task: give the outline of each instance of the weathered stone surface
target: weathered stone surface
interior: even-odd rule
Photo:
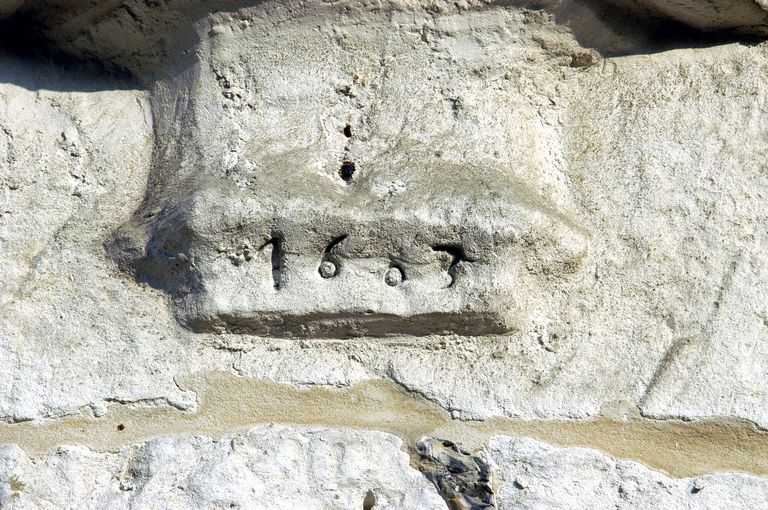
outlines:
[[[99,508],[142,508],[345,509],[365,508],[364,501],[375,502],[372,508],[421,510],[453,508],[482,508],[457,497],[444,501],[425,477],[410,465],[399,438],[382,433],[268,426],[215,440],[202,436],[170,436],[126,447],[115,453],[98,453],[81,446],[63,446],[42,459],[32,459],[16,446],[0,447],[0,506],[10,509]],[[557,448],[529,439],[498,436],[491,441],[487,454],[496,491],[495,507],[501,509],[663,508],[698,509],[713,508],[762,509],[768,495],[767,480],[743,474],[717,474],[677,480],[633,462],[614,460],[596,451],[582,448]]]
[[[765,44],[736,44],[692,30],[679,39],[665,31],[663,46],[648,45],[658,18],[644,15],[639,34],[592,2],[586,12],[557,1],[541,9],[509,3],[274,2],[212,5],[144,2],[22,6],[28,16],[44,16],[43,36],[58,50],[128,69],[144,82],[108,78],[103,68],[0,55],[0,374],[0,418],[6,422],[48,421],[151,409],[194,411],[201,396],[181,382],[190,374],[217,372],[296,385],[344,386],[371,379],[392,380],[415,401],[425,396],[441,419],[617,417],[745,419],[768,428],[766,238],[768,56]],[[703,490],[685,493],[686,483],[594,454],[497,439],[490,450],[502,472],[535,463],[543,480],[559,465],[565,477],[583,476],[600,488],[571,498],[588,506],[604,493],[619,506],[717,504],[739,491],[745,507],[764,496],[762,481],[741,475],[716,475]],[[23,505],[65,506],[94,487],[105,487],[98,505],[123,504],[134,496],[112,494],[114,471],[132,452],[166,446],[136,446],[117,454],[69,448],[72,466],[90,466],[76,495],[51,496],[64,485],[46,487],[47,461],[6,449],[40,493]],[[766,21],[756,2],[644,3],[642,8],[707,31],[760,34]],[[499,505],[545,505],[552,493],[518,490],[509,475]],[[168,443],[195,450],[184,460],[190,467],[220,448],[207,439],[173,439]],[[296,492],[330,506],[318,485],[308,484]],[[214,464],[225,462],[222,452],[193,484],[214,483]],[[407,480],[405,464],[389,453],[385,463]],[[355,485],[349,504],[361,506],[368,489]],[[634,496],[620,488],[626,479],[643,489]],[[146,489],[142,506],[164,496]],[[251,426],[265,417],[245,416],[238,425]]]
[[[142,92],[106,92],[112,85],[63,85],[54,68],[9,62],[5,67],[4,202],[3,233],[4,365],[8,371],[3,408],[7,420],[62,415],[87,405],[102,413],[109,402],[170,402],[189,409],[195,402],[172,381],[180,373],[233,367],[239,374],[288,382],[345,384],[368,377],[390,377],[462,416],[485,417],[496,415],[581,417],[597,414],[606,402],[624,401],[656,416],[741,416],[765,424],[761,313],[764,296],[744,270],[759,271],[761,206],[761,139],[766,85],[764,47],[726,46],[600,61],[540,15],[506,9],[419,17],[369,15],[366,41],[351,21],[326,25],[328,45],[321,53],[339,63],[329,71],[307,55],[291,75],[267,56],[269,44],[279,41],[284,55],[303,38],[301,22],[285,14],[273,33],[239,27],[267,22],[273,14],[218,15],[203,25],[205,65],[156,90],[156,112],[168,111],[178,91],[198,87],[182,110],[200,120],[180,124],[186,137],[173,138],[174,116],[158,119],[162,162],[177,153],[180,164],[157,167],[146,192],[152,136]],[[296,215],[297,226],[318,220],[318,237],[302,271],[324,285],[318,270],[326,244],[344,231],[305,212],[343,194],[397,194],[432,165],[444,165],[461,192],[473,194],[472,177],[487,183],[508,182],[498,196],[513,209],[487,209],[494,222],[515,212],[516,228],[546,236],[493,263],[512,279],[485,290],[489,307],[510,298],[513,332],[499,336],[295,343],[237,335],[192,334],[177,326],[161,292],[150,290],[115,272],[100,245],[123,225],[146,197],[149,208],[191,197],[200,203],[223,184],[181,185],[180,171],[230,185],[220,208],[213,205],[194,216],[187,207],[178,213],[199,231],[200,275],[230,309],[257,310],[249,322],[302,305],[300,298],[270,304],[241,275],[260,266],[268,295],[274,291],[269,262],[248,261],[236,235],[217,256],[217,219],[254,216],[236,204],[277,204],[281,185],[266,178],[282,167],[319,180],[330,192],[308,184],[296,188],[299,212],[271,211],[261,222]],[[403,289],[385,284],[389,232],[370,227],[367,239],[350,251],[382,250],[369,289],[375,299]],[[574,244],[541,242],[558,231],[530,219],[539,216],[566,233],[578,232],[572,253],[588,255],[562,258],[557,250]],[[347,185],[337,173],[347,156],[357,161],[356,181]],[[318,309],[352,307],[355,301],[341,295],[327,302],[315,296]],[[442,286],[450,281],[449,266],[435,253],[434,276]],[[312,69],[321,85],[296,89],[298,71]],[[70,126],[97,116],[93,134],[72,133]],[[36,139],[21,134],[42,119],[51,119]],[[238,45],[255,48],[245,63],[227,59],[242,52]],[[542,209],[569,212],[565,221],[536,213]],[[171,222],[169,229],[156,228],[158,239],[170,239],[178,233]],[[129,255],[143,252],[142,242],[117,247]],[[446,217],[444,229],[463,237],[459,223]],[[391,61],[368,58],[384,48],[395,56]],[[75,209],[80,212],[60,235],[55,231]],[[21,281],[35,282],[33,293],[18,294]],[[188,299],[190,317],[199,312],[194,292]],[[381,300],[379,313],[404,310]],[[102,369],[68,362],[84,356]],[[750,139],[750,145],[732,141],[737,130]],[[143,365],[142,359],[161,360],[161,370]],[[417,80],[419,69],[430,69],[431,80]],[[369,206],[347,199],[360,215]],[[253,116],[250,100],[269,116]],[[528,189],[533,198],[520,201],[519,189]],[[40,98],[51,98],[51,111],[42,109]],[[87,111],[66,107],[87,100]],[[219,304],[203,299],[208,315]],[[494,198],[477,195],[476,202],[493,204]],[[557,261],[578,260],[579,265],[557,266]],[[407,207],[423,207],[418,199],[408,199]],[[118,128],[105,123],[112,118],[124,121]],[[108,200],[90,201],[114,189]],[[348,214],[329,208],[329,218]],[[708,337],[706,345],[684,339]],[[286,171],[288,182],[300,180]]]
[[[181,55],[188,54],[196,44],[195,32],[191,28],[196,21],[215,11],[233,11],[253,4],[246,0],[170,0],[156,1],[134,0],[38,0],[34,1],[2,0],[0,4],[0,19],[16,14],[26,25],[20,34],[33,35],[50,46],[82,58],[93,58],[140,75],[160,73],[169,63],[178,62]],[[768,4],[763,0],[513,0],[467,0],[454,4],[431,0],[386,0],[369,5],[379,11],[440,13],[456,7],[460,10],[481,9],[496,6],[514,6],[520,9],[532,9],[553,14],[558,22],[570,27],[582,41],[610,52],[637,53],[649,48],[662,48],[679,36],[691,43],[689,36],[680,33],[686,27],[727,36],[742,35],[765,37],[768,33]],[[260,4],[262,9],[277,13],[281,10],[291,16],[308,5],[312,9],[327,2],[311,2],[307,4],[291,1]],[[353,11],[359,6],[352,2],[336,4]]]
[[[634,360],[648,358],[646,347],[665,354],[651,371],[639,376],[646,388],[640,401],[643,412],[657,416],[701,417],[703,408],[716,415],[738,415],[766,425],[766,389],[761,382],[765,357],[765,271],[762,263],[766,250],[764,202],[766,185],[765,160],[755,155],[766,151],[765,49],[730,45],[710,49],[673,51],[660,57],[635,57],[614,61],[601,75],[585,81],[569,112],[569,173],[574,193],[581,195],[594,232],[611,233],[594,239],[594,279],[590,290],[598,297],[592,317],[614,330],[610,338],[599,335],[598,341],[611,344],[617,353]],[[736,140],[725,133],[738,131],[744,137]],[[635,338],[631,345],[620,338]]]
[[[397,509],[444,510],[445,504],[432,486],[420,473],[408,465],[408,455],[401,450],[402,440],[390,435],[374,432],[337,431],[318,428],[263,427],[213,442],[210,438],[186,436],[166,437],[124,448],[116,453],[98,453],[79,446],[63,446],[44,459],[33,461],[16,446],[0,447],[0,507],[10,509],[114,509],[143,508],[186,509],[315,509],[326,508],[360,510],[368,493],[372,492],[376,509]]]
[[[768,497],[768,482],[764,479],[742,474],[718,474],[693,478],[678,479],[670,478],[634,462],[616,461],[594,450],[579,448],[557,448],[529,439],[498,436],[489,445],[489,456],[493,467],[498,470],[499,480],[498,498],[500,510],[513,509],[629,509],[652,508],[679,509],[707,509],[720,508],[743,509],[764,508]]]
[[[139,204],[145,187],[152,147],[152,122],[145,91],[118,89],[119,84],[108,80],[78,78],[60,69],[4,57],[0,66],[0,239],[0,370],[4,375],[0,384],[0,412],[5,420],[25,420],[67,414],[89,404],[98,415],[111,402],[146,400],[188,407],[194,404],[194,396],[179,390],[166,368],[185,359],[182,343],[162,326],[165,307],[161,296],[115,278],[115,270],[101,246],[105,238]]]
[[[460,20],[450,14],[435,24],[436,37],[412,16],[360,11],[368,29],[357,31],[358,18],[334,10],[281,19],[256,9],[215,17],[201,26],[200,62],[179,77],[157,86],[154,107],[159,143],[148,199],[127,231],[137,232],[151,219],[145,259],[136,262],[139,279],[173,292],[180,321],[198,331],[223,329],[273,336],[331,337],[448,334],[481,336],[518,330],[530,311],[526,298],[550,279],[566,279],[581,268],[588,254],[589,234],[540,192],[554,169],[535,136],[554,137],[554,130],[537,126],[533,110],[513,87],[502,87],[490,94],[477,94],[470,83],[456,84],[457,69],[447,65],[439,33],[449,29],[462,39],[474,31],[511,39],[505,27],[521,23],[517,13],[471,14],[466,28],[453,28]],[[461,43],[455,54],[473,68],[486,68],[500,80],[510,51],[502,46],[485,55],[479,45]],[[391,267],[402,271],[405,280],[397,287],[385,284],[385,274]],[[497,102],[521,104],[520,111],[494,115]],[[320,38],[302,43],[307,25],[319,25]],[[509,146],[510,129],[531,133]],[[319,269],[325,261],[336,269],[324,278]],[[295,50],[296,58],[287,64],[279,56]]]

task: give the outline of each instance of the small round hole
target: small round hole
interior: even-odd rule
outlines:
[[[350,125],[348,123],[343,129],[343,133],[347,138],[351,138],[352,136],[352,130]]]
[[[123,424],[118,424],[117,426],[117,430],[119,431],[123,431],[125,429],[125,425]]]
[[[341,166],[339,173],[340,177],[346,182],[350,182],[352,180],[353,176],[356,171],[355,163],[351,161],[344,161]]]
[[[369,490],[366,495],[363,502],[363,510],[372,510],[374,507],[376,503],[376,499],[374,494],[372,490]]]

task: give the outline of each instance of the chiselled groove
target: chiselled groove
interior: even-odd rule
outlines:
[[[742,256],[741,251],[724,271],[720,284],[715,291],[711,306],[701,331],[696,335],[677,338],[667,350],[653,372],[640,403],[640,407],[644,408],[646,404],[652,397],[654,392],[662,379],[667,373],[668,369],[676,363],[684,353],[688,352],[695,356],[700,357],[707,344],[712,339],[714,325],[721,312],[721,305],[724,298],[730,291],[733,283],[733,278],[738,269]]]
[[[124,446],[163,435],[178,434],[200,434],[218,438],[248,427],[270,423],[379,430],[400,436],[412,449],[423,436],[452,438],[458,441],[469,451],[481,450],[494,435],[525,436],[563,447],[588,447],[600,450],[615,458],[634,460],[677,477],[696,476],[725,471],[738,471],[768,477],[768,434],[748,422],[726,419],[699,421],[655,420],[638,417],[627,419],[598,418],[590,420],[521,420],[498,418],[482,422],[453,420],[446,411],[433,403],[403,391],[391,381],[369,381],[344,389],[316,387],[306,390],[274,382],[242,378],[227,373],[207,373],[180,380],[180,388],[198,392],[201,403],[197,413],[186,413],[167,406],[140,408],[115,405],[102,418],[94,418],[86,413],[36,425],[27,423],[0,424],[0,444],[18,444],[31,455],[46,455],[62,444],[82,444],[98,451],[115,451]],[[116,429],[121,423],[124,428],[117,434]]]
[[[253,313],[247,316],[239,315],[220,314],[215,321],[207,320],[187,323],[189,327],[199,333],[224,331],[239,334],[250,334],[268,337],[283,338],[343,338],[366,337],[379,338],[406,335],[418,337],[451,333],[466,336],[491,335],[501,335],[509,332],[509,328],[494,315],[468,311],[461,313],[429,313],[405,316],[382,312],[358,313],[347,312],[327,313],[317,312],[298,315],[294,314],[273,312]]]
[[[336,253],[339,245],[345,241],[348,237],[348,235],[343,235],[332,240],[325,249],[320,262],[320,273],[325,278],[331,278],[335,276],[340,272],[341,262]]]
[[[342,235],[332,240],[328,245],[324,252],[323,256],[323,260],[329,260],[332,258],[334,258],[337,247],[348,238],[348,235]]]
[[[282,273],[284,264],[284,252],[283,241],[281,237],[275,236],[262,246],[261,249],[271,246],[271,260],[273,284],[275,289],[279,290],[281,286]]]
[[[679,337],[673,342],[672,346],[668,348],[661,360],[656,367],[646,387],[641,403],[642,408],[650,396],[658,385],[660,380],[670,366],[678,357],[682,353],[694,343],[695,339],[691,337]]]
[[[454,286],[456,282],[458,264],[463,261],[467,261],[468,259],[464,250],[461,246],[435,246],[431,248],[436,252],[444,252],[451,256],[451,261],[449,266],[447,272],[451,279],[451,281],[448,286],[449,288]]]

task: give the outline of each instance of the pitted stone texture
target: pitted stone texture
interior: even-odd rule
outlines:
[[[180,390],[172,381],[180,364],[187,364],[182,341],[173,335],[173,319],[163,312],[166,307],[160,294],[120,280],[102,245],[105,237],[137,207],[145,188],[152,148],[152,124],[146,92],[124,88],[124,83],[82,76],[49,66],[2,56],[0,63],[0,261],[0,369],[4,375],[0,383],[0,412],[3,420],[27,420],[72,413],[89,405],[97,415],[105,412],[108,402],[166,403],[187,409],[195,405],[194,395]]]
[[[360,510],[369,491],[374,494],[376,509],[445,510],[445,504],[433,487],[419,472],[409,466],[409,456],[401,450],[402,440],[384,433],[328,430],[315,428],[260,427],[247,433],[224,437],[217,442],[205,437],[176,436],[155,439],[147,443],[123,448],[118,453],[96,453],[79,446],[63,446],[43,460],[30,459],[17,446],[0,447],[0,507],[9,510],[54,509],[113,510],[135,508],[191,509],[234,508],[253,510],[312,510],[319,509]]]
[[[398,510],[445,510],[446,504],[423,475],[411,467],[399,438],[383,433],[265,426],[214,441],[207,437],[179,436],[165,437],[126,447],[115,453],[97,453],[80,446],[62,446],[45,458],[29,458],[18,446],[0,446],[0,507],[11,510],[51,509],[114,510],[134,508],[195,509],[225,508],[306,510],[327,509],[360,510],[369,491],[375,495],[375,508]],[[556,509],[560,510],[657,508],[689,510],[726,508],[737,510],[763,509],[768,498],[768,481],[747,475],[726,473],[677,480],[633,462],[614,460],[597,451],[580,448],[559,448],[529,439],[498,436],[491,441],[488,451],[498,510]]]
[[[614,60],[600,74],[583,80],[581,92],[572,98],[568,124],[570,189],[580,197],[594,233],[594,280],[591,286],[590,321],[610,323],[610,337],[594,329],[592,340],[607,345],[622,359],[656,359],[654,365],[635,364],[638,381],[645,387],[641,404],[644,414],[663,417],[741,416],[765,426],[768,422],[768,389],[762,376],[768,356],[766,259],[768,244],[764,203],[768,186],[765,158],[755,156],[768,150],[767,62],[765,49],[730,45],[705,50],[680,50],[653,57],[641,56]],[[600,370],[612,370],[619,362],[611,354],[591,365]],[[593,348],[592,341],[581,344],[582,353]],[[744,138],[731,137],[736,131]]]
[[[742,474],[718,474],[693,478],[674,479],[634,462],[614,460],[597,451],[583,448],[559,448],[529,439],[498,436],[490,442],[489,453],[491,463],[500,479],[498,491],[499,510],[579,510],[583,509],[610,510],[661,508],[672,510],[735,509],[751,510],[765,507],[768,500],[768,480]]]
[[[94,59],[144,77],[156,76],[183,59],[197,43],[192,24],[210,12],[235,10],[253,3],[246,0],[172,0],[154,1],[140,0],[110,1],[88,0],[42,0],[38,1],[2,0],[0,4],[0,20],[14,14],[29,18],[22,32],[26,36],[31,34],[47,44],[78,58]],[[672,43],[686,25],[699,31],[762,37],[768,35],[767,1],[763,0],[534,0],[511,2],[507,0],[464,0],[455,3],[429,0],[383,0],[372,4],[384,12],[424,11],[431,13],[457,8],[463,10],[488,8],[497,5],[514,5],[553,14],[559,22],[579,33],[579,39],[611,54],[638,53],[655,46],[660,38]],[[275,3],[277,12],[283,7],[290,12],[296,12],[294,1],[273,1],[260,4]],[[359,2],[334,2],[350,10],[358,8]],[[659,26],[671,21],[682,23],[667,30],[659,30]],[[11,18],[11,25],[26,21]],[[316,1],[316,6],[331,3]]]

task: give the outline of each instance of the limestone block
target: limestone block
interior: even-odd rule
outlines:
[[[0,417],[6,421],[48,421],[149,407],[192,411],[201,397],[178,383],[188,373],[215,371],[299,385],[345,386],[366,379],[388,379],[414,399],[424,397],[450,418],[590,418],[616,410],[658,418],[740,417],[767,426],[766,364],[765,208],[768,75],[765,45],[725,44],[611,58],[579,45],[573,32],[546,12],[509,3],[485,5],[306,3],[262,3],[237,12],[201,13],[192,38],[176,46],[147,43],[128,10],[77,19],[92,28],[61,39],[106,63],[117,62],[136,70],[158,53],[186,47],[185,61],[142,91],[134,82],[102,80],[100,70],[76,80],[53,64],[2,57],[0,93]],[[147,50],[121,54],[123,41]]]
[[[452,30],[451,41],[423,42],[419,23],[404,15],[396,31],[389,30],[382,14],[362,11],[370,23],[363,33],[336,9],[304,18],[267,19],[260,9],[213,17],[199,28],[203,41],[195,68],[156,87],[154,107],[160,139],[152,182],[144,207],[118,237],[147,227],[146,256],[135,263],[138,279],[172,292],[179,321],[197,331],[231,331],[269,336],[333,337],[448,334],[478,335],[507,333],[519,329],[528,312],[526,300],[533,286],[577,273],[588,255],[589,234],[538,189],[550,185],[560,204],[567,200],[567,191],[555,194],[559,184],[547,182],[557,170],[532,135],[508,142],[516,130],[553,138],[555,131],[534,121],[535,112],[512,87],[482,97],[467,84],[456,83],[457,69],[443,66],[442,50],[474,67],[489,67],[500,73],[506,51],[484,54],[482,46],[469,42],[472,29],[497,34],[516,18],[512,12],[499,19],[479,13],[471,16],[477,26],[459,25],[459,18],[442,18],[435,30]],[[307,24],[318,25],[326,35],[308,43],[301,38]],[[492,113],[497,100],[521,105]],[[386,50],[386,61],[375,61]]]
[[[97,415],[106,411],[106,402],[156,401],[190,408],[195,400],[175,386],[172,373],[158,378],[172,363],[167,354],[180,352],[178,344],[162,325],[163,298],[135,287],[126,290],[103,248],[104,239],[133,212],[142,198],[148,174],[152,147],[152,122],[146,93],[105,78],[95,79],[53,66],[4,56],[0,59],[0,270],[0,412],[4,420],[19,421],[71,413],[89,405]]]
[[[265,426],[214,440],[204,436],[168,436],[129,446],[112,453],[99,453],[82,446],[62,446],[43,458],[31,458],[16,446],[0,447],[0,506],[10,509],[108,509],[149,508],[182,509],[234,508],[251,509],[364,509],[443,510],[449,507],[424,475],[409,465],[408,455],[401,450],[402,440],[384,433],[304,427]],[[486,451],[494,494],[493,507],[470,498],[464,508],[535,509],[634,509],[641,508],[698,509],[725,508],[750,510],[764,508],[768,492],[767,480],[745,474],[725,473],[687,478],[673,478],[633,462],[615,460],[595,450],[583,448],[559,448],[527,438],[495,436]],[[465,488],[454,486],[447,489],[458,497],[450,500],[458,503]]]
[[[122,509],[137,508],[192,509],[230,508],[251,509],[362,509],[366,500],[375,503],[367,508],[385,509],[444,510],[445,504],[430,483],[417,471],[410,467],[400,439],[384,433],[330,430],[317,427],[299,428],[264,426],[245,433],[226,436],[217,441],[205,436],[175,436],[158,438],[143,444],[126,447],[115,453],[95,453],[82,446],[63,446],[40,461],[31,460],[19,447],[7,446],[0,448],[0,507],[7,509]]]
[[[651,508],[680,509],[709,509],[718,508],[745,509],[764,508],[768,495],[768,483],[765,479],[742,474],[717,474],[692,478],[672,478],[633,462],[614,460],[594,450],[579,448],[557,448],[530,439],[496,436],[489,445],[489,458],[499,477],[498,500],[499,510],[516,509],[628,509]]]
[[[635,360],[647,357],[645,347],[654,344],[656,352],[665,352],[642,378],[647,387],[640,401],[644,413],[656,416],[738,415],[765,425],[767,401],[760,368],[765,362],[765,310],[766,294],[764,266],[766,239],[761,227],[766,221],[763,203],[766,185],[765,154],[766,68],[762,50],[754,53],[737,44],[702,50],[679,50],[662,55],[620,58],[603,76],[583,83],[589,94],[573,98],[569,133],[573,190],[584,189],[585,204],[596,231],[612,234],[596,236],[592,244],[595,259],[599,259],[592,290],[610,317],[635,317],[624,323],[644,324],[632,346],[619,340],[609,343]],[[621,281],[621,298],[606,290]],[[643,305],[633,306],[634,296],[642,296]],[[621,87],[615,87],[612,77],[620,76]],[[725,133],[740,132],[738,141]],[[689,89],[686,79],[697,84]],[[613,339],[625,336],[617,331]]]

